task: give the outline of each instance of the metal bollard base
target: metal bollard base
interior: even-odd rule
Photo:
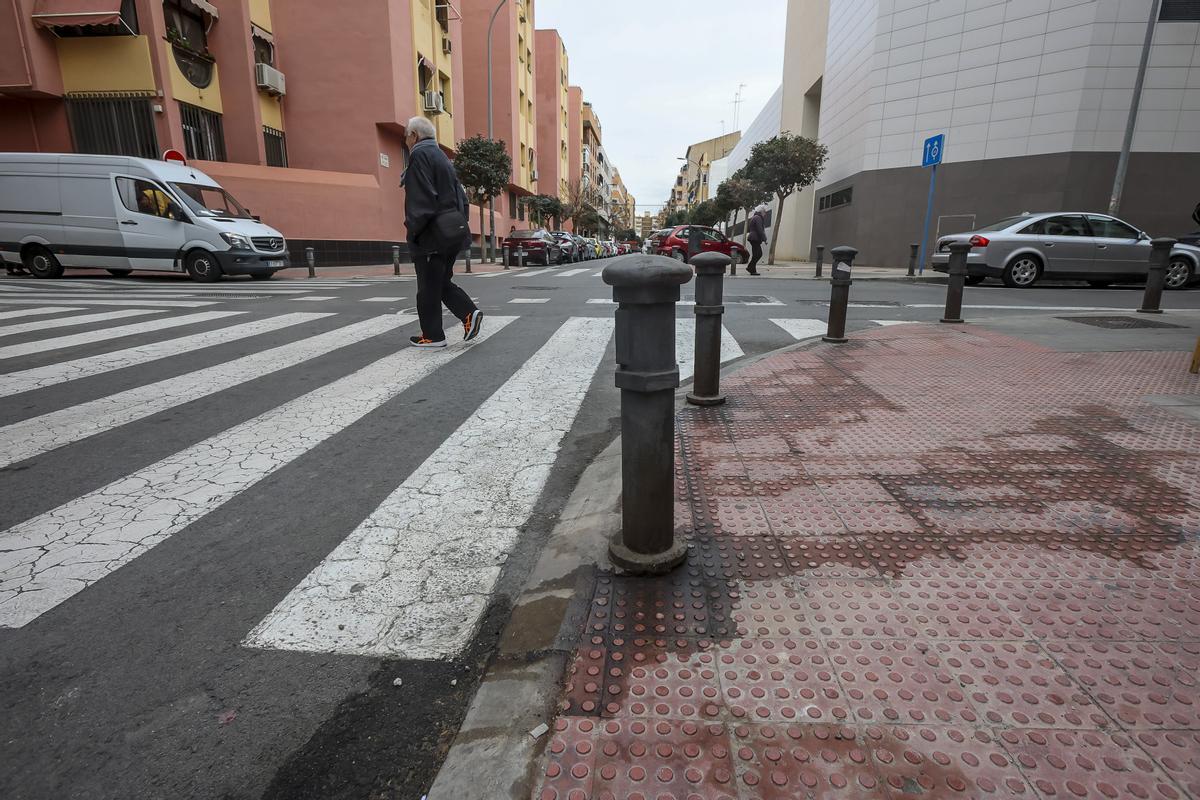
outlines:
[[[710,396],[703,396],[692,393],[688,393],[685,398],[689,404],[699,406],[715,406],[724,404],[726,400],[724,393]]]
[[[626,572],[637,575],[659,575],[672,571],[686,560],[688,545],[683,538],[677,538],[671,548],[665,552],[654,554],[642,554],[629,549],[622,540],[622,535],[619,530],[610,542],[609,555],[612,564]]]
[[[966,320],[959,318],[955,319],[947,318],[942,318],[939,323],[950,324],[964,324]]]
[[[848,338],[842,337],[837,337],[823,336],[822,339],[823,342],[837,344],[843,344],[849,342]]]
[[[1162,309],[1151,309],[1139,308],[1136,313],[1159,314],[1164,313]]]

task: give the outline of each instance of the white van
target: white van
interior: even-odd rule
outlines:
[[[100,268],[122,277],[134,270],[185,272],[196,281],[213,282],[225,275],[247,275],[265,280],[289,265],[286,241],[279,232],[257,220],[213,179],[184,163],[117,156],[76,154],[0,153],[0,261],[22,263],[36,278],[60,278],[64,268]]]

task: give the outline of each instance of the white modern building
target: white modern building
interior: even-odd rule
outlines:
[[[824,173],[808,199],[792,197],[780,223],[780,258],[807,258],[815,245],[851,244],[860,249],[860,263],[901,266],[906,261],[909,243],[920,239],[930,175],[921,165],[922,143],[933,134],[946,134],[944,162],[939,169],[931,234],[959,231],[1022,211],[1107,210],[1153,0],[790,0],[779,130],[819,137],[831,153]],[[1200,1],[1161,0],[1120,215],[1155,235],[1177,235],[1195,228],[1189,216],[1200,199]]]

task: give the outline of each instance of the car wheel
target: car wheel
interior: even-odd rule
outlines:
[[[1027,288],[1033,286],[1041,276],[1042,270],[1042,263],[1034,256],[1026,254],[1018,256],[1011,260],[1002,273],[1002,279],[1005,285],[1010,288]]]
[[[1112,285],[1112,281],[1108,280],[1090,280],[1086,282],[1093,288],[1101,289],[1106,288]]]
[[[273,272],[266,272],[262,273],[251,273],[251,279],[259,281],[264,281],[272,279],[274,274]]]
[[[132,269],[107,269],[106,271],[113,276],[121,278],[127,277],[132,273]]]
[[[184,263],[185,270],[191,279],[197,282],[215,282],[221,279],[222,275],[220,267],[212,253],[204,250],[194,250],[186,256]]]
[[[986,276],[980,276],[967,276],[963,279],[965,284],[971,286],[982,284],[986,280]]]
[[[1191,282],[1194,272],[1194,267],[1188,259],[1181,257],[1173,257],[1168,264],[1164,280],[1164,287],[1172,290],[1183,289]]]
[[[27,271],[36,278],[49,279],[62,277],[64,269],[50,250],[40,245],[36,245],[27,249],[22,256],[23,263]]]
[[[686,254],[682,251],[677,249],[672,251],[672,257],[674,260],[686,263],[687,261]]]

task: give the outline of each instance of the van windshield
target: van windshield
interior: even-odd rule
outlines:
[[[245,218],[251,218],[250,213],[222,188],[195,184],[172,183],[171,186],[180,194],[191,211],[199,216]]]

